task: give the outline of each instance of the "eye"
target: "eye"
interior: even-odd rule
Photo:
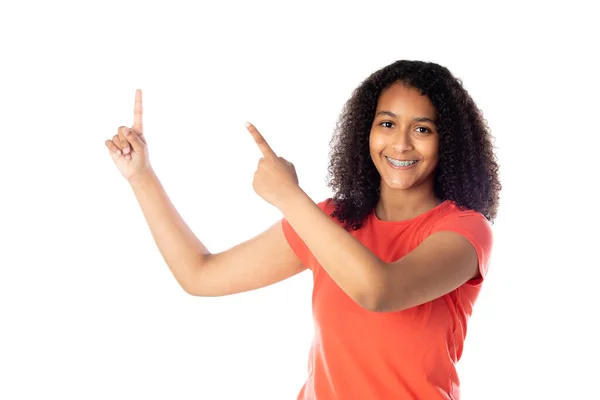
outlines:
[[[388,121],[384,121],[382,122],[378,125],[383,126],[387,128],[391,128],[393,126],[393,124],[392,122]],[[392,125],[392,126],[387,126],[384,124],[388,124]]]
[[[432,131],[428,128],[420,126],[421,127],[417,127],[417,129],[423,129],[426,131],[422,131],[418,133],[432,133]]]

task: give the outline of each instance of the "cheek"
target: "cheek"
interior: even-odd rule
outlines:
[[[379,135],[375,134],[371,134],[369,138],[369,142],[370,152],[373,156],[379,153],[385,145],[382,140],[382,139]]]
[[[439,144],[437,140],[428,143],[424,143],[424,145],[422,149],[422,153],[428,161],[437,163],[439,152]]]
[[[436,162],[437,163],[439,155],[438,150],[437,148],[433,150],[432,151],[429,158],[432,162]]]
[[[373,157],[376,152],[375,146],[376,148],[375,139],[373,135],[370,135],[369,138],[369,152],[372,157]]]
[[[439,149],[437,145],[432,149],[432,151],[430,157],[431,169],[434,170],[436,169],[439,162]]]

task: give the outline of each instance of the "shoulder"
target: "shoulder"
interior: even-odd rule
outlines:
[[[492,240],[492,231],[489,221],[480,213],[476,211],[468,209],[461,209],[453,202],[449,201],[445,208],[432,219],[431,224],[431,233],[444,230],[459,231],[469,231],[482,239],[486,238]]]
[[[287,243],[304,265],[310,266],[310,251],[304,242],[290,225],[286,218],[281,218],[281,227]],[[332,198],[328,198],[316,204],[318,207],[329,216],[334,212],[335,206]]]
[[[453,202],[449,202],[442,212],[439,213],[431,222],[431,227],[430,234],[446,231],[454,232],[466,238],[474,248],[477,253],[480,272],[483,278],[487,272],[493,244],[493,234],[490,223],[482,214],[476,211],[467,209],[462,210]]]

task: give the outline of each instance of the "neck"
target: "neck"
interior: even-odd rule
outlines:
[[[382,181],[381,185],[380,198],[375,208],[375,213],[380,220],[387,221],[400,221],[410,219],[430,210],[440,204],[441,200],[434,193],[433,182],[425,183],[419,186],[405,190],[394,189],[390,187]]]

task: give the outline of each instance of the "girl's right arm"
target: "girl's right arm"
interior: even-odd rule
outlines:
[[[142,108],[142,93],[138,89],[135,94],[134,121],[132,128],[120,127],[115,135],[105,143],[115,164],[123,176],[130,184],[140,205],[153,237],[164,259],[177,281],[187,293],[199,296],[221,296],[261,288],[292,276],[305,269],[288,244],[284,236],[280,221],[259,235],[224,252],[211,254],[193,233],[173,206],[150,164],[147,144],[143,129]]]
[[[156,174],[151,170],[129,180],[155,241],[166,263],[180,285],[187,293],[197,296],[222,296],[251,290],[267,286],[290,277],[306,269],[291,249],[285,238],[279,221],[259,235],[228,250],[212,255],[185,223],[169,199]]]

